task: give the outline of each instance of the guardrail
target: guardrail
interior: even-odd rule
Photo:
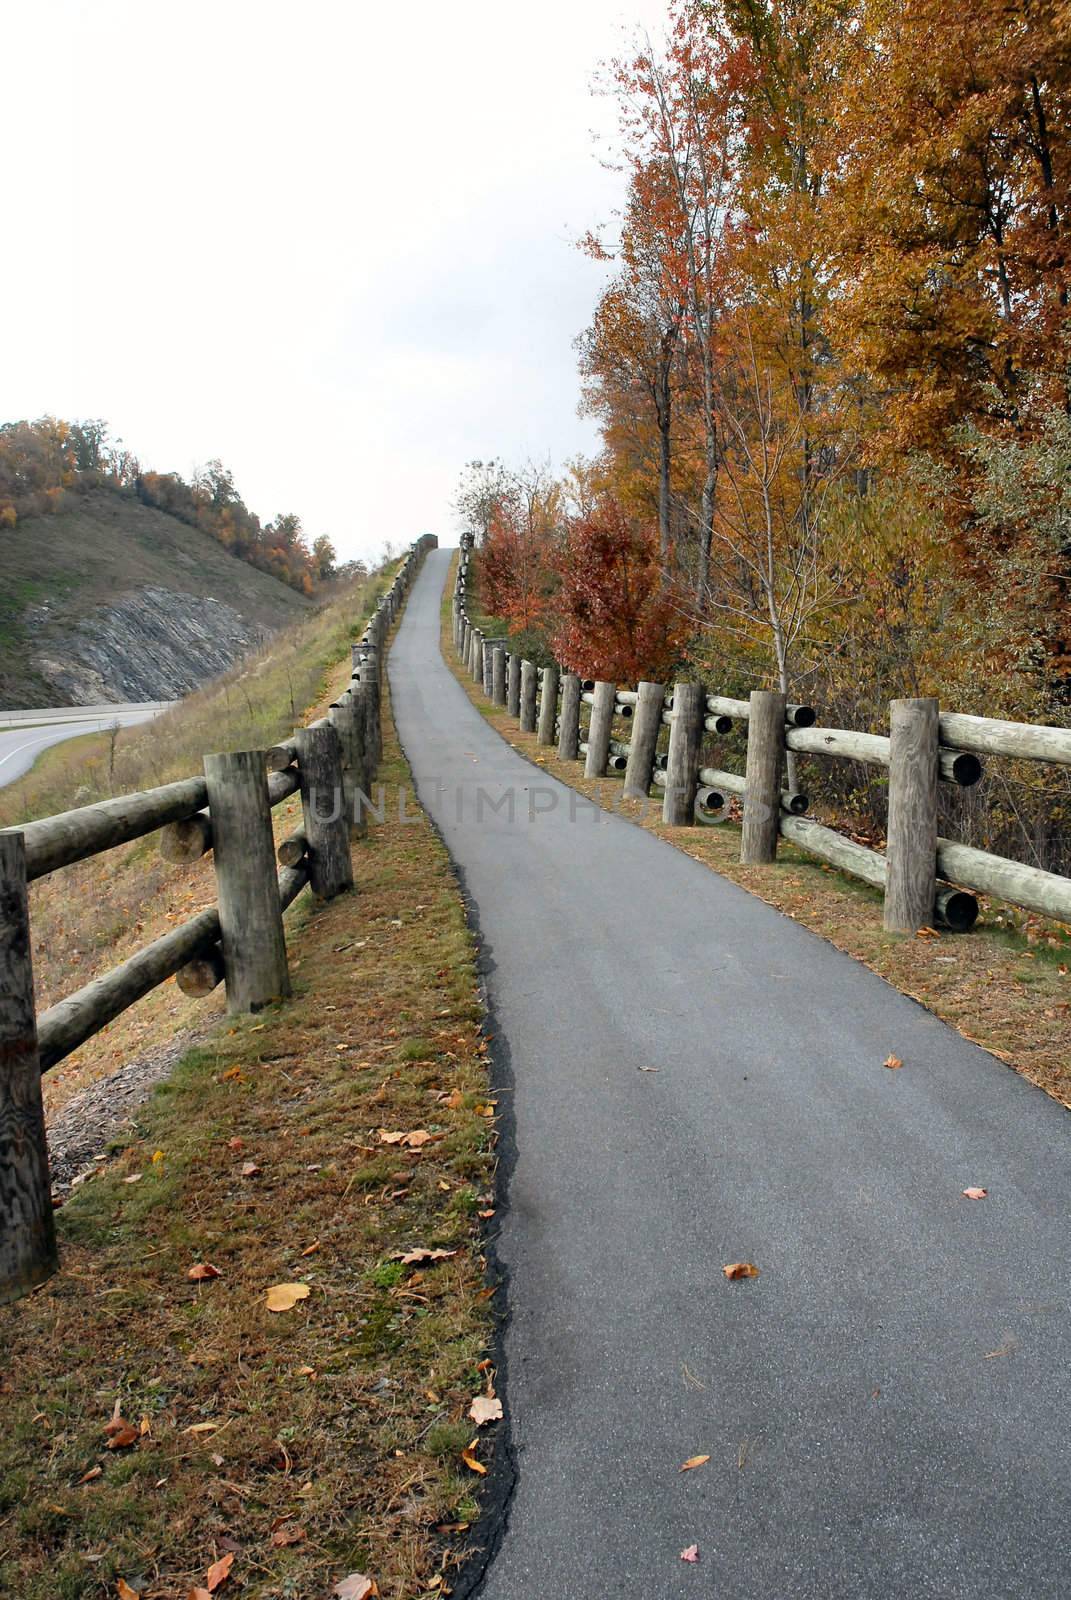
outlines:
[[[381,753],[380,690],[384,642],[433,536],[425,535],[412,546],[352,650],[352,683],[326,715],[269,750],[205,755],[204,774],[0,831],[0,1304],[17,1298],[48,1278],[58,1267],[40,1077],[125,1010],[173,975],[187,995],[206,996],[223,982],[229,1012],[251,1013],[291,992],[282,915],[307,885],[318,898],[329,899],[353,886],[350,837],[365,830],[364,812]],[[218,902],[148,945],[127,960],[37,1016],[30,950],[29,884],[38,878],[159,830],[161,851],[170,861],[187,862],[212,853]],[[302,797],[302,828],[275,848],[270,811],[296,792]]]
[[[939,784],[969,787],[982,778],[982,755],[1071,766],[1071,730],[947,712],[931,697],[891,701],[889,736],[819,726],[814,708],[791,703],[780,693],[756,689],[747,701],[709,693],[699,684],[641,682],[635,690],[579,678],[554,666],[542,669],[540,695],[535,666],[510,654],[505,640],[484,638],[465,609],[471,547],[464,542],[451,606],[456,654],[492,699],[565,760],[583,759],[587,778],[623,773],[625,797],[646,800],[653,787],[662,791],[663,821],[676,826],[721,819],[732,796],[743,801],[740,860],[749,864],[773,863],[781,837],[836,867],[884,891],[884,927],[907,933],[935,924],[966,932],[979,914],[975,893],[990,894],[1019,907],[1071,924],[1071,879],[944,838],[938,832]],[[887,849],[877,852],[807,816],[809,797],[784,783],[790,753],[860,761],[888,771]],[[747,723],[746,771],[728,771],[703,756],[703,744],[729,733],[737,720]],[[590,707],[586,738],[582,738],[581,713]],[[614,731],[624,722],[628,739],[614,739]],[[668,745],[658,748],[667,727]]]

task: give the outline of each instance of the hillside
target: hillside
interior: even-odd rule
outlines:
[[[287,585],[237,559],[205,532],[126,495],[100,488],[82,496],[74,508],[56,515],[23,518],[2,533],[5,583],[0,598],[0,709],[174,698],[221,672],[268,634],[308,611],[310,602]]]

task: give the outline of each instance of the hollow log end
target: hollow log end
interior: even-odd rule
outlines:
[[[269,772],[285,770],[294,763],[295,759],[294,753],[282,746],[277,745],[269,748],[266,752],[266,765]]]
[[[979,912],[978,901],[974,895],[966,891],[956,889],[938,890],[936,905],[939,921],[953,932],[969,932],[976,923]]]
[[[957,752],[954,757],[952,765],[952,772],[956,783],[963,787],[971,787],[979,782],[983,774],[982,762],[977,755],[967,752]]]

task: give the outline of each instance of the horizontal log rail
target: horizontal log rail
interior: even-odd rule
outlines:
[[[896,701],[889,710],[893,736],[818,726],[815,707],[777,699],[775,709],[767,690],[747,699],[702,693],[697,733],[722,738],[740,721],[748,734],[748,768],[762,792],[752,792],[746,777],[689,757],[673,766],[672,749],[691,751],[697,730],[690,720],[685,737],[678,737],[679,708],[695,719],[694,685],[613,686],[612,719],[634,716],[627,741],[609,738],[605,717],[611,686],[561,670],[549,673],[550,694],[561,695],[561,717],[552,720],[550,708],[542,707],[547,727],[560,731],[559,757],[584,760],[588,777],[625,769],[625,796],[642,800],[654,789],[675,797],[671,823],[718,819],[728,795],[744,799],[749,861],[774,861],[777,837],[785,837],[819,858],[881,889],[886,896],[886,927],[910,932],[933,920],[960,932],[974,925],[978,892],[1071,925],[1071,879],[937,837],[937,780],[965,789],[983,777],[981,756],[991,755],[1071,766],[1071,730],[940,711],[927,699]],[[793,784],[792,755],[845,758],[883,769],[889,775],[890,845],[886,854],[870,849],[807,816],[808,796]],[[471,564],[467,550],[458,571],[455,601],[462,615]],[[578,705],[592,708],[594,733],[579,738]],[[670,749],[658,748],[664,729],[670,730]],[[756,736],[756,707],[762,724]]]
[[[354,648],[354,683],[330,718],[320,718],[269,750],[205,756],[206,773],[0,831],[0,1195],[22,1195],[12,1211],[0,1206],[0,1303],[16,1298],[49,1276],[57,1264],[50,1230],[32,1224],[34,1215],[50,1216],[51,1204],[43,1109],[32,1083],[156,987],[174,977],[185,994],[201,997],[225,982],[229,1010],[246,1012],[290,993],[282,916],[305,887],[325,899],[352,886],[349,837],[359,831],[354,813],[335,802],[369,790],[380,747],[378,684],[387,634],[433,536],[424,536],[412,546]],[[219,900],[36,1016],[30,961],[28,885],[36,879],[157,831],[165,859],[186,864],[212,853]],[[282,867],[278,871],[270,811],[300,791],[304,825],[277,848]]]

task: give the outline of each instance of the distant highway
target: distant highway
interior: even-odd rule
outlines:
[[[69,739],[90,733],[110,730],[117,724],[127,727],[150,719],[169,707],[171,702],[85,706],[0,712],[0,788],[27,773],[44,749]]]

